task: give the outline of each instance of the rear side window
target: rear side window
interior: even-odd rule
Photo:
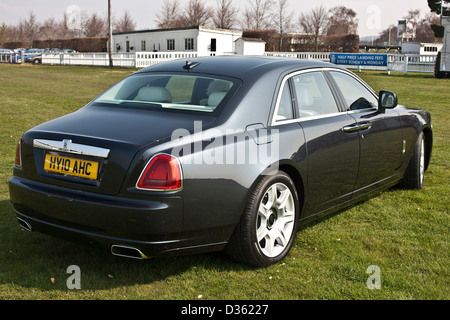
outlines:
[[[108,90],[94,101],[94,103],[111,104],[127,107],[137,106],[152,109],[152,108],[206,112],[213,112],[224,102],[231,97],[239,85],[239,81],[209,77],[192,75],[168,74],[138,74],[130,77],[123,80]]]
[[[293,116],[292,101],[292,97],[290,92],[289,83],[290,82],[286,81],[281,94],[276,117],[275,121],[281,121],[286,120],[293,119],[294,115]]]
[[[362,84],[357,80],[349,75],[345,74],[346,73],[332,71],[331,74],[333,78],[337,84],[340,90],[343,95],[346,102],[348,111],[353,110],[357,110],[371,108],[377,108],[378,101],[372,93]]]

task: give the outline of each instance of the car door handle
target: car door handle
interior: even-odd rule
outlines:
[[[359,123],[352,125],[343,127],[343,131],[346,132],[354,132],[367,129],[370,129],[372,125],[372,123],[368,122],[364,122],[366,123]]]

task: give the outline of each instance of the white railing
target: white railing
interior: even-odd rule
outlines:
[[[21,61],[22,59],[20,54],[12,53],[0,53],[0,63],[21,63]]]
[[[57,65],[75,65],[98,66],[109,66],[109,55],[106,53],[86,53],[64,54],[42,54],[42,64]],[[119,67],[135,67],[136,58],[134,53],[118,53],[113,55],[113,65]]]
[[[389,72],[394,71],[404,72],[406,74],[409,72],[433,73],[436,55],[416,55],[394,54],[387,54],[388,66],[358,66],[350,65],[344,66],[351,69],[370,70],[381,70]],[[294,58],[300,59],[330,61],[330,53],[323,53],[303,52],[293,53],[289,52],[285,53],[275,52],[266,52],[265,56],[272,56]]]
[[[159,63],[177,59],[194,58],[198,56],[198,52],[138,52],[134,55],[136,55],[136,62],[135,67],[140,68],[147,67]]]
[[[267,52],[263,55],[267,56],[292,58],[310,60],[318,60],[330,62],[330,53],[324,53],[318,52],[320,53],[312,52]]]
[[[436,59],[436,55],[411,55],[393,54],[389,54],[388,57],[388,71],[400,71],[406,74],[409,72],[416,72],[433,73]]]
[[[387,67],[373,66],[345,66],[354,69],[393,71],[403,72],[406,74],[409,72],[419,72],[430,73],[434,72],[434,67],[436,55],[417,55],[387,54]],[[136,53],[119,53],[113,54],[113,65],[119,67],[130,67],[141,68],[176,59],[188,59],[202,56],[197,52],[138,52]],[[107,53],[79,53],[75,54],[42,54],[42,64],[65,65],[109,66],[109,57]],[[269,56],[284,57],[298,59],[330,61],[330,53],[298,52],[267,52],[263,55]],[[229,55],[234,53],[227,53],[224,55]]]

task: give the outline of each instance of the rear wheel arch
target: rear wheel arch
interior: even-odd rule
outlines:
[[[433,136],[432,131],[430,127],[427,127],[423,129],[423,130],[425,146],[425,170],[427,170],[429,166],[431,159],[432,150],[433,140]]]
[[[304,191],[304,182],[300,174],[296,168],[291,165],[287,164],[282,164],[284,165],[280,165],[279,170],[282,171],[288,175],[292,180],[295,186],[297,192],[298,198],[299,204],[298,202],[300,213],[300,218],[301,216],[303,211],[304,203],[305,192]]]
[[[297,170],[291,165],[283,164],[274,169],[263,172],[249,189],[246,206],[241,216],[240,220],[231,236],[225,249],[226,253],[234,260],[254,266],[261,267],[276,263],[283,259],[289,252],[294,242],[303,207],[303,181]],[[265,203],[266,196],[274,193],[275,187],[277,191],[276,203],[269,201]],[[266,208],[268,212],[263,212],[261,207],[271,202],[270,209]],[[289,205],[281,199],[290,199]],[[281,239],[274,234],[282,234]],[[276,233],[281,229],[281,233]]]
[[[300,211],[300,217],[303,211],[305,192],[305,188],[304,181],[301,175],[298,171],[292,164],[288,163],[284,163],[276,166],[278,170],[283,172],[289,176],[292,180],[295,186],[297,192],[299,203],[298,203]],[[249,190],[247,198],[248,200],[248,196],[252,194],[260,181],[264,178],[264,176],[272,174],[277,169],[272,169],[271,170],[272,166],[270,166],[257,177],[253,183]]]

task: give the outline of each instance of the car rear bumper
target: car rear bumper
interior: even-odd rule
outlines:
[[[141,258],[157,256],[164,253],[178,250],[182,245],[183,200],[176,196],[160,197],[156,200],[129,198],[118,195],[113,197],[53,186],[13,176],[9,181],[10,197],[13,204],[20,224],[27,229],[44,233],[70,240],[99,244],[109,247],[113,254]]]

